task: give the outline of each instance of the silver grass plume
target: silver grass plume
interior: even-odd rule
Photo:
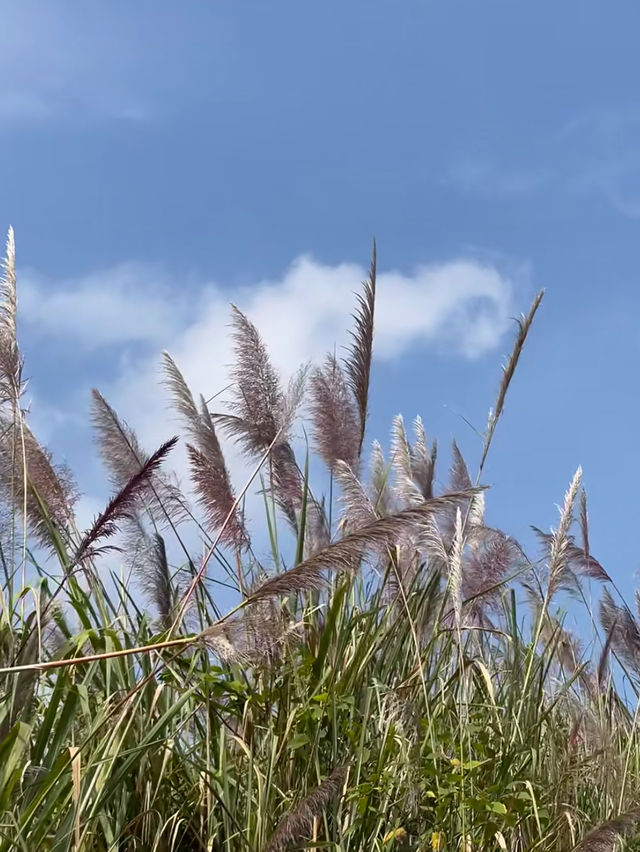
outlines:
[[[232,414],[220,414],[215,416],[230,436],[234,438],[252,458],[260,455],[280,437],[286,441],[288,428],[291,424],[279,378],[269,359],[266,347],[257,329],[234,304],[232,308],[232,334],[235,356],[234,366],[231,372],[233,384]]]
[[[200,633],[200,637],[217,657],[225,664],[237,664],[245,666],[271,665],[279,658],[290,642],[300,638],[302,631],[302,623],[291,623],[283,609],[270,599],[265,599],[245,609],[233,618],[213,624]]]
[[[585,489],[583,488],[580,494],[579,517],[579,521],[582,539],[582,548],[586,559],[589,559],[590,552],[589,533],[589,520],[587,502],[587,494]]]
[[[148,458],[147,454],[142,448],[134,431],[124,420],[120,419],[115,411],[97,389],[92,389],[91,416],[93,425],[97,438],[99,452],[109,473],[112,484],[118,488],[123,487],[140,469]]]
[[[192,482],[200,504],[212,529],[219,530],[227,521],[220,543],[239,548],[248,545],[248,536],[238,509],[234,509],[235,498],[228,471],[212,418],[205,401],[202,397],[198,408],[182,374],[169,354],[164,351],[163,356],[166,382],[170,390],[174,406],[182,416],[185,427],[192,442],[187,446]]]
[[[308,495],[306,524],[305,531],[305,558],[312,556],[325,548],[330,543],[331,537],[326,511],[324,497],[320,500],[313,499]]]
[[[418,505],[424,500],[433,496],[433,482],[437,449],[436,443],[429,451],[425,430],[420,417],[415,418],[414,425],[416,436],[415,444],[411,444],[406,433],[402,416],[397,414],[392,425],[391,450],[392,465],[395,475],[394,490],[402,505]]]
[[[174,614],[176,595],[172,582],[171,573],[168,563],[164,539],[158,532],[148,533],[137,515],[127,522],[125,533],[127,563],[139,586],[147,597],[154,604],[161,628],[168,627]]]
[[[382,448],[378,441],[374,440],[372,446],[370,465],[371,500],[378,514],[382,516],[393,512],[391,488],[389,482],[391,470],[391,465],[386,462]]]
[[[503,411],[507,393],[515,372],[534,318],[544,295],[544,290],[541,290],[535,298],[527,314],[522,314],[518,321],[518,330],[511,354],[504,368],[496,402],[493,410],[490,414],[479,471],[483,470],[497,424]]]
[[[175,604],[164,539],[159,533],[153,533],[150,546],[144,555],[143,567],[141,573],[146,591],[151,595],[156,606],[159,617],[163,625],[168,625],[172,617]]]
[[[134,431],[125,421],[121,419],[98,390],[92,389],[91,417],[99,453],[108,472],[113,486],[120,490],[142,470],[150,458],[147,452],[142,448]],[[169,522],[180,522],[186,514],[186,502],[178,487],[164,472],[155,477],[152,491],[146,500],[144,507],[156,524],[163,525]]]
[[[466,463],[455,440],[452,443],[452,461],[450,469],[449,486],[453,490],[463,490],[471,487],[472,483]]]
[[[68,468],[54,464],[50,452],[40,445],[20,414],[20,422],[14,423],[12,414],[0,419],[0,484],[4,501],[20,511],[24,509],[31,531],[42,544],[48,547],[52,545],[50,530],[51,524],[68,539],[73,523],[73,507],[77,497],[75,484]]]
[[[462,624],[462,557],[464,545],[464,537],[462,517],[459,505],[456,510],[456,517],[455,521],[453,542],[449,560],[449,566],[448,587],[453,610],[456,629],[460,631]]]
[[[578,585],[578,576],[586,577],[603,582],[610,581],[609,576],[598,562],[581,548],[575,545],[574,539],[570,532],[574,519],[574,508],[583,472],[579,466],[567,490],[560,513],[560,519],[557,530],[547,534],[534,527],[533,529],[541,540],[547,552],[548,564],[548,588],[547,595],[549,602],[559,589],[575,590]]]
[[[394,474],[394,490],[400,498],[402,504],[406,506],[413,505],[414,501],[420,502],[422,498],[418,493],[412,478],[412,471],[410,447],[406,432],[402,415],[398,413],[392,423],[390,452],[391,458],[391,464]]]
[[[426,433],[421,417],[417,415],[414,421],[415,442],[411,448],[412,474],[415,483],[419,489],[424,500],[433,497],[433,485],[437,455],[437,445],[435,441],[429,450]]]
[[[584,577],[602,582],[610,582],[611,578],[599,562],[591,555],[586,553],[583,547],[577,546],[573,535],[567,533],[566,540],[564,567],[558,581],[558,587],[571,591],[575,590],[578,577]],[[553,544],[554,534],[545,532],[536,527],[531,527],[541,543],[546,556],[550,560],[550,552]]]
[[[640,626],[626,606],[617,606],[609,592],[605,587],[600,603],[600,618],[603,628],[613,650],[621,661],[632,670],[636,677],[640,677]]]
[[[452,443],[452,459],[449,474],[448,490],[452,492],[462,491],[473,487],[466,463],[454,439]],[[484,512],[484,491],[478,490],[461,509],[465,528],[472,525],[481,525]],[[453,510],[445,511],[438,516],[438,524],[444,541],[450,546],[454,534],[455,522],[455,516]]]
[[[335,357],[329,353],[323,366],[315,369],[311,374],[310,385],[310,406],[313,425],[313,437],[316,450],[330,470],[334,471],[338,462],[345,462],[352,469],[357,469],[360,447],[361,432],[359,414],[353,394]]]
[[[468,620],[475,624],[488,626],[486,615],[488,610],[495,608],[499,601],[509,574],[527,561],[522,549],[516,541],[499,530],[484,526],[468,524],[466,531],[462,578],[462,595]]]
[[[289,431],[303,402],[307,389],[310,366],[309,364],[302,364],[289,380],[284,397],[281,419],[283,426],[283,431]]]
[[[566,570],[567,565],[568,549],[571,543],[569,539],[569,531],[573,522],[573,511],[582,476],[582,470],[579,466],[565,494],[563,505],[560,512],[560,520],[557,530],[552,533],[549,550],[548,570],[549,574],[548,599],[550,600],[555,592],[560,586]]]
[[[11,402],[15,407],[22,392],[22,359],[18,347],[16,329],[17,306],[14,233],[12,228],[8,229],[5,255],[0,264],[0,402]]]
[[[339,499],[343,508],[342,525],[350,530],[357,530],[374,522],[379,516],[365,488],[349,465],[344,461],[339,461],[336,466],[334,476],[341,493]]]
[[[600,655],[597,670],[597,682],[600,690],[604,692],[610,672],[609,667],[609,660],[611,652],[612,644],[616,634],[616,627],[617,621],[614,620],[606,634],[606,639]]]
[[[293,378],[286,395],[282,390],[279,378],[269,359],[265,344],[256,328],[237,307],[232,306],[232,320],[235,360],[232,375],[234,388],[230,414],[216,414],[215,418],[230,437],[236,440],[250,458],[256,458],[272,446],[271,458],[272,484],[276,499],[293,528],[297,529],[296,512],[302,503],[302,481],[289,440],[289,433],[304,392],[306,373],[304,368]]]
[[[640,817],[640,811],[636,810],[620,815],[602,824],[591,831],[573,848],[573,852],[613,852],[620,840],[634,829]]]
[[[206,455],[190,444],[186,446],[190,467],[191,480],[200,505],[206,516],[209,526],[214,530],[220,530],[224,527],[220,539],[220,544],[240,548],[248,547],[249,537],[238,508],[234,508],[234,497],[224,474],[210,462]]]
[[[263,852],[283,852],[294,844],[298,844],[308,837],[312,830],[314,818],[320,815],[331,801],[343,790],[348,773],[348,767],[344,766],[337,768],[317,787],[281,820]]]
[[[435,519],[431,518],[426,521],[420,540],[421,547],[427,556],[429,566],[442,577],[446,576],[448,571],[449,557],[449,553],[443,539],[438,525]]]
[[[339,524],[339,529],[343,535],[363,528],[373,523],[379,517],[364,487],[349,465],[340,460],[335,468],[334,477],[340,491],[339,501],[342,506],[342,514]],[[364,554],[362,549],[359,554],[354,553],[354,563],[351,570],[357,570],[357,566]]]
[[[483,524],[485,511],[485,500],[484,493],[479,493],[472,498],[468,509],[467,520],[467,526],[472,527],[480,526]]]
[[[76,552],[74,562],[78,564],[88,557],[94,556],[105,547],[97,548],[99,542],[115,535],[125,522],[136,516],[143,506],[146,495],[154,490],[154,479],[158,477],[161,464],[177,442],[177,436],[160,447],[130,479],[110,501],[102,512],[97,516],[89,530],[84,534]]]
[[[363,290],[358,296],[358,306],[355,316],[355,329],[351,332],[352,342],[347,356],[344,361],[347,378],[356,401],[359,415],[360,425],[359,452],[361,451],[365,433],[368,410],[368,401],[373,345],[374,321],[376,290],[377,260],[376,244],[374,239],[369,276],[362,284]]]
[[[350,533],[340,540],[333,543],[320,552],[290,569],[267,580],[249,596],[248,602],[295,592],[324,588],[327,582],[323,572],[352,571],[360,564],[362,552],[379,552],[382,547],[392,548],[403,535],[424,524],[431,517],[445,507],[454,506],[471,497],[477,489],[468,491],[443,495],[424,502],[422,506],[404,510],[394,515],[378,519],[356,531]]]
[[[287,441],[275,445],[271,452],[272,485],[276,502],[287,519],[293,531],[297,534],[298,530],[297,513],[302,505],[303,486],[302,479],[291,444]]]
[[[181,416],[186,431],[192,443],[196,445],[202,452],[212,456],[221,454],[221,448],[215,430],[211,426],[211,421],[205,418],[205,409],[197,407],[192,394],[181,372],[169,353],[165,351],[162,355],[165,381],[170,393],[172,402],[175,408]]]
[[[433,497],[433,465],[435,461],[435,444],[433,450],[429,451],[425,434],[420,417],[415,420],[416,442],[413,446],[406,433],[402,416],[398,414],[393,421],[391,435],[391,467],[394,473],[393,494],[396,504],[402,507],[420,506],[425,500]],[[406,590],[410,588],[416,577],[423,559],[421,541],[425,528],[411,530],[399,539],[393,552],[387,561],[385,597],[400,603],[401,588]]]

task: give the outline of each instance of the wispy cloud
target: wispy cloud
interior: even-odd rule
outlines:
[[[230,350],[228,323],[230,298],[245,311],[264,336],[275,364],[287,376],[302,363],[321,358],[327,351],[346,343],[355,294],[367,272],[361,265],[346,263],[327,266],[307,256],[296,259],[280,279],[252,283],[231,292],[216,282],[178,282],[154,266],[130,263],[72,280],[53,283],[30,271],[21,275],[19,317],[31,340],[55,343],[75,353],[95,353],[110,348],[119,357],[102,359],[114,371],[107,379],[117,403],[139,418],[142,411],[150,442],[160,438],[164,401],[157,383],[159,356],[163,347],[169,350],[196,391],[211,397],[227,385]],[[489,263],[459,258],[449,262],[420,266],[411,273],[386,271],[379,273],[375,347],[375,357],[382,360],[401,357],[417,345],[432,345],[442,352],[473,359],[495,347],[508,327],[513,310],[514,285],[508,276]]]
[[[65,281],[51,282],[33,271],[27,270],[21,275],[20,294],[20,308],[21,320],[35,336],[58,338],[92,351],[110,345],[127,343],[158,344],[171,339],[188,324],[194,308],[177,282],[171,280],[158,266],[127,263],[112,268]]]
[[[53,337],[90,350],[127,343],[143,344],[152,352],[160,347],[195,348],[194,355],[210,361],[207,350],[215,340],[222,352],[228,345],[226,330],[229,291],[213,282],[180,283],[155,266],[130,263],[62,282],[51,282],[29,270],[21,276],[20,318],[34,335]],[[434,343],[451,352],[473,358],[492,348],[505,330],[512,304],[512,282],[492,265],[472,260],[456,260],[445,263],[420,266],[409,274],[391,271],[379,273],[376,349],[378,357],[387,358],[401,354],[417,343]],[[303,360],[319,357],[336,342],[344,342],[355,293],[367,271],[357,264],[324,265],[305,255],[295,260],[279,280],[268,280],[244,286],[231,295],[248,312],[270,342],[274,358],[285,369]]]
[[[640,218],[640,108],[634,105],[619,105],[595,107],[571,119],[558,133],[558,138],[565,147],[568,161],[574,165],[569,172],[569,187],[582,195],[600,195],[619,212],[631,218]]]
[[[552,175],[548,167],[512,167],[483,159],[468,158],[460,160],[452,164],[442,182],[460,191],[483,196],[502,198],[514,198],[528,195],[544,187]]]
[[[142,83],[145,77],[136,72],[140,44],[131,36],[130,29],[113,9],[90,10],[81,4],[42,3],[35,0],[25,0],[3,6],[0,33],[0,122],[4,127],[40,125],[44,122],[59,121],[81,123],[90,120],[113,120],[137,121],[150,115],[150,105]]]
[[[596,106],[574,116],[564,124],[539,135],[515,162],[512,155],[507,163],[496,157],[463,156],[452,162],[441,182],[462,193],[506,200],[531,197],[544,192],[547,197],[561,195],[600,199],[623,215],[640,219],[640,108],[634,105]]]

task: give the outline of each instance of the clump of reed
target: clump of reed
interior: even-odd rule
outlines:
[[[0,287],[0,542],[3,572],[0,619],[0,850],[281,850],[298,848],[511,850],[613,850],[622,839],[632,845],[640,806],[640,623],[590,549],[587,501],[579,469],[569,483],[555,529],[535,532],[541,547],[535,558],[506,532],[485,523],[484,469],[542,294],[520,320],[473,474],[454,442],[446,488],[437,489],[438,450],[418,416],[410,436],[400,415],[393,422],[388,458],[377,441],[368,449],[367,421],[375,326],[376,252],[356,303],[351,343],[341,359],[334,353],[283,383],[251,318],[232,307],[234,364],[229,404],[218,412],[191,390],[169,352],[163,355],[164,380],[183,433],[150,452],[98,390],[92,397],[95,438],[115,493],[86,531],[75,525],[73,477],[37,442],[23,409],[22,362],[16,332],[15,249],[10,232]],[[253,469],[247,482],[233,483],[223,449],[234,440]],[[243,509],[247,493],[258,488],[264,496],[265,527],[249,529]],[[566,608],[585,607],[595,635],[575,637],[565,624]],[[177,482],[167,465],[177,440],[185,440],[189,481]],[[330,486],[324,495],[310,478],[309,453],[323,461]],[[599,614],[588,611],[585,583],[600,589]],[[599,641],[596,665],[586,655],[582,641]],[[300,448],[301,417],[309,421],[310,446]],[[218,590],[222,581],[235,589],[224,608]],[[271,565],[258,558],[265,541],[271,546]]]

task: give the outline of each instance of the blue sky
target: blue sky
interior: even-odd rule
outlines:
[[[5,6],[0,34],[0,226],[15,226],[21,286],[21,327],[34,421],[42,437],[76,469],[89,515],[105,494],[97,460],[89,457],[88,390],[97,384],[150,444],[175,430],[156,382],[159,351],[168,347],[199,391],[214,394],[224,381],[226,302],[237,301],[260,326],[279,364],[316,355],[345,337],[353,289],[368,261],[372,233],[377,236],[381,272],[378,350],[370,435],[386,438],[393,414],[420,415],[443,446],[455,435],[473,464],[481,444],[463,418],[483,429],[511,339],[509,317],[525,309],[540,286],[547,292],[500,425],[486,474],[490,522],[525,540],[529,523],[548,528],[577,465],[582,464],[590,497],[593,551],[628,592],[640,564],[635,540],[637,453],[640,280],[640,61],[637,50],[638,3],[545,2],[389,0],[230,2],[23,0]]]

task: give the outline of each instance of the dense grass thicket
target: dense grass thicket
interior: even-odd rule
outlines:
[[[409,430],[396,418],[389,451],[365,438],[375,307],[375,258],[357,301],[351,348],[299,373],[285,389],[250,318],[232,309],[234,365],[227,406],[194,396],[168,353],[164,355],[165,387],[180,418],[189,467],[188,481],[177,483],[165,464],[177,441],[147,449],[96,390],[91,404],[96,440],[115,494],[88,531],[75,527],[73,479],[36,440],[23,409],[22,362],[16,336],[16,290],[13,237],[10,233],[3,273],[0,315],[0,563],[0,851],[204,850],[271,852],[288,849],[381,850],[613,850],[619,842],[633,848],[640,797],[640,745],[637,698],[640,681],[640,624],[589,549],[587,507],[579,470],[569,484],[554,531],[537,531],[540,551],[530,555],[505,532],[485,526],[482,472],[540,297],[520,322],[488,424],[479,469],[471,472],[454,444],[447,489],[434,493],[436,453],[419,418]],[[254,469],[250,482],[231,484],[219,437],[235,439]],[[562,605],[583,608],[596,659],[585,659],[579,641],[563,627]],[[265,498],[262,530],[248,529],[243,512],[246,495],[258,492]],[[327,495],[318,492],[308,473],[314,453],[329,470]],[[597,585],[598,612],[590,612],[585,584]],[[220,611],[220,581],[233,588],[222,596],[235,608]]]

